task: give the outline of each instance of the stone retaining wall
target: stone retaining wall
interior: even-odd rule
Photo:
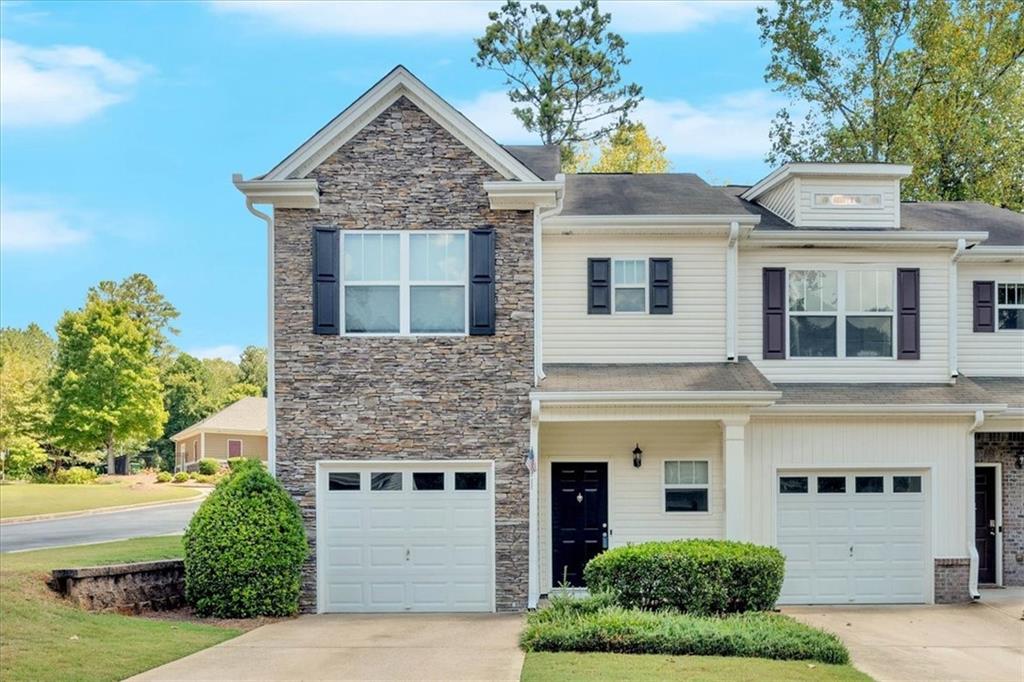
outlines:
[[[53,571],[50,586],[69,600],[84,609],[95,611],[113,611],[125,613],[137,613],[150,610],[166,610],[179,608],[185,605],[184,561],[179,559],[83,568],[58,569]]]

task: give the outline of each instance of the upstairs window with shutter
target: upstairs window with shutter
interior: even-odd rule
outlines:
[[[647,263],[645,259],[613,259],[612,276],[613,297],[612,295],[612,313],[644,313],[647,309]]]
[[[612,258],[592,257],[587,259],[587,279],[588,285],[587,308],[588,314],[595,315],[615,314],[620,315],[670,315],[673,311],[673,277],[672,258]]]
[[[997,325],[999,330],[1024,330],[1024,283],[1008,283],[1000,282],[997,287]]]

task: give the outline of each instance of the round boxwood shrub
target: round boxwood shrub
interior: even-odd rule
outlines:
[[[181,483],[185,482],[189,480],[189,474],[183,471],[175,473],[172,479],[174,483]]]
[[[164,471],[160,471],[156,476],[156,483],[166,483],[171,481],[173,477],[171,473]]]
[[[711,540],[684,540],[667,542],[652,542],[615,548],[597,556],[585,566],[584,577],[588,588],[593,591],[609,591],[615,594],[617,602],[623,607],[651,610],[672,608],[684,613],[703,615],[769,610],[774,606],[781,590],[784,574],[784,558],[779,549],[745,543]]]
[[[216,487],[192,518],[184,537],[186,597],[198,614],[226,617],[285,616],[297,613],[301,581],[301,567],[310,553],[299,508],[280,485],[262,466],[244,466],[233,472]]]
[[[199,461],[198,466],[198,473],[202,475],[209,476],[216,474],[220,469],[220,463],[214,459],[204,458]]]

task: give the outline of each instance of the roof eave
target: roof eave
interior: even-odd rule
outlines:
[[[780,404],[764,407],[755,411],[756,414],[769,415],[887,415],[912,414],[957,415],[974,416],[979,410],[992,415],[1004,412],[1007,408],[1007,404],[993,403],[966,403],[962,404]]]
[[[531,391],[530,399],[543,403],[574,404],[593,404],[616,403],[641,404],[660,404],[671,403],[697,406],[702,405],[744,405],[749,406],[770,405],[783,396],[780,391],[684,391]]]
[[[801,163],[786,163],[741,194],[740,198],[751,201],[762,195],[791,177],[822,176],[878,177],[883,178],[901,179],[910,175],[913,169],[912,165],[898,164],[870,163],[844,164],[818,163]]]
[[[1024,261],[1024,245],[1018,246],[1011,245],[1007,246],[985,245],[979,245],[967,250],[962,256],[960,260],[976,262],[1015,262]]]
[[[552,208],[557,206],[559,198],[564,194],[564,180],[530,182],[526,181],[489,181],[482,183],[488,196],[491,209],[530,210],[537,208]]]
[[[989,237],[987,232],[977,232],[913,231],[905,230],[888,232],[840,230],[822,230],[802,229],[780,230],[763,229],[753,231],[747,239],[751,244],[762,246],[863,246],[894,247],[909,245],[931,245],[948,248],[956,248],[958,242],[961,238],[969,245],[977,245]]]
[[[234,174],[232,180],[235,187],[246,196],[247,200],[253,204],[268,204],[278,208],[319,209],[319,191],[317,181],[312,179],[262,180],[242,180],[241,174]]]

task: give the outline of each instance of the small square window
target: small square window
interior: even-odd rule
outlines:
[[[884,493],[884,477],[880,476],[857,476],[855,479],[855,493]]]
[[[361,488],[359,472],[333,472],[328,474],[328,485],[329,491],[359,491]]]
[[[402,491],[402,474],[399,472],[379,472],[371,474],[371,491]]]
[[[670,489],[665,489],[665,512],[708,512],[708,489]]]
[[[893,493],[920,493],[922,490],[922,480],[921,476],[893,476]]]
[[[486,472],[455,472],[455,490],[478,491],[486,490]]]
[[[808,492],[808,478],[804,476],[784,476],[780,477],[779,492],[783,494],[796,494]]]
[[[817,493],[822,494],[846,493],[846,478],[843,476],[819,476],[817,479]]]
[[[418,491],[444,490],[444,472],[425,472],[423,473],[413,473],[413,490]]]

